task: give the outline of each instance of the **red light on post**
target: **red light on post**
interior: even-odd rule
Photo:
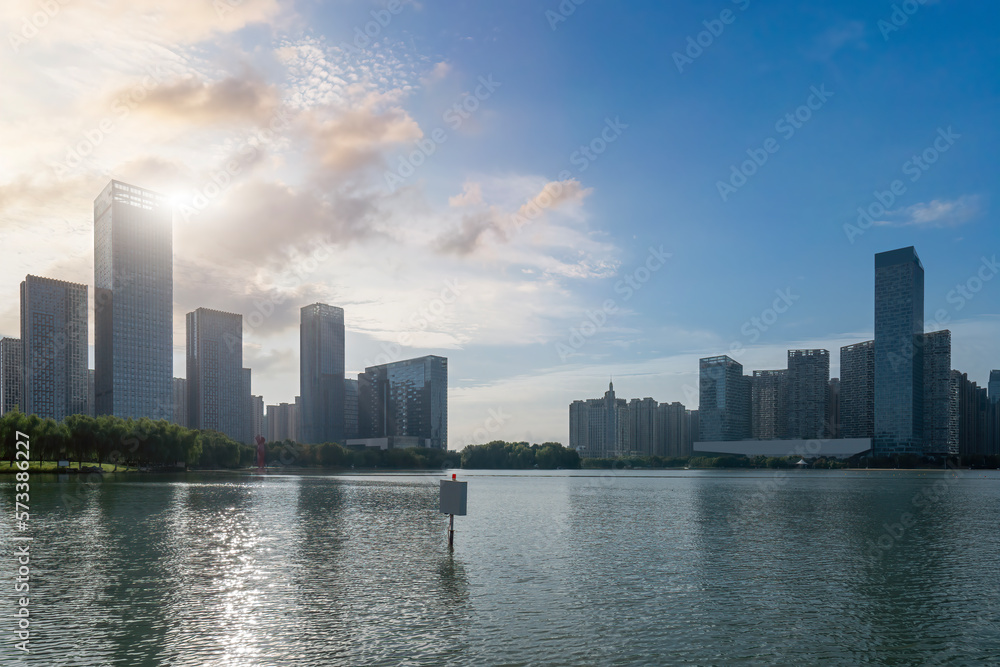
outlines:
[[[453,473],[452,476],[452,480],[456,480],[457,476],[457,474]]]

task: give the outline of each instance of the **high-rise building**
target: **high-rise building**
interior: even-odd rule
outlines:
[[[990,373],[988,383],[988,397],[991,403],[996,403],[1000,402],[1000,370],[991,370]]]
[[[95,394],[97,414],[136,418],[171,419],[173,355],[172,212],[164,197],[152,191],[112,180],[94,202],[95,320]]]
[[[684,405],[678,402],[673,402],[669,404],[663,403],[658,406],[658,428],[660,435],[660,444],[655,454],[662,456],[673,457],[690,455],[692,440],[689,433],[689,417]]]
[[[953,418],[951,368],[951,332],[946,330],[923,334],[922,352],[923,356],[923,398],[924,404],[922,409],[924,454],[949,454],[953,448]]]
[[[795,439],[811,439],[824,438],[826,434],[826,410],[829,379],[829,351],[822,349],[788,350],[787,364],[788,384],[788,437]]]
[[[4,337],[0,340],[0,416],[15,409],[23,410],[22,389],[22,347],[20,338]]]
[[[264,402],[262,396],[251,395],[251,443],[256,444],[256,436],[267,437],[265,422]]]
[[[21,284],[22,412],[60,420],[72,414],[89,414],[87,360],[87,285],[28,275]]]
[[[873,450],[876,455],[904,453],[919,454],[923,453],[923,362],[922,345],[924,302],[924,270],[915,249],[911,246],[875,254],[875,338],[874,435]]]
[[[187,380],[184,378],[177,378],[172,378],[173,400],[173,423],[174,423],[186,428],[190,428],[188,417],[188,403]]]
[[[657,416],[657,402],[649,397],[641,399],[632,399],[629,403],[629,410],[630,448],[632,452],[642,456],[655,455],[659,438],[659,426]]]
[[[874,359],[875,341],[871,340],[842,347],[840,353],[840,435],[845,438],[872,438],[874,433]]]
[[[613,383],[609,382],[609,387],[603,398],[572,401],[570,405],[570,447],[579,451],[582,458],[612,458],[631,453],[631,423],[628,402],[624,399],[617,398],[613,387]]]
[[[244,419],[248,399],[244,399],[244,377],[242,361],[242,315],[201,308],[186,315],[188,420],[190,428],[216,430],[234,440],[242,442],[247,430]]]
[[[990,407],[987,388],[978,386],[976,382],[969,380],[967,374],[952,370],[952,397],[957,415],[958,429],[958,456],[980,456],[998,453],[996,443],[991,441],[989,425]]]
[[[356,439],[360,437],[359,418],[359,388],[357,379],[345,378],[345,439]]]
[[[825,438],[841,438],[840,421],[840,398],[841,390],[839,378],[830,378],[828,385],[826,407],[826,418],[825,423],[826,427]]]
[[[305,443],[344,442],[345,390],[344,380],[345,366],[345,330],[343,309],[325,304],[316,303],[301,308],[300,341],[300,387],[301,391],[300,438]]]
[[[781,439],[787,437],[788,423],[788,371],[784,369],[775,370],[754,370],[751,379],[752,425],[752,437],[756,439]]]
[[[699,416],[701,441],[727,441],[747,439],[751,436],[751,420],[752,416],[749,378],[744,376],[742,365],[725,355],[700,359]]]
[[[690,455],[693,451],[693,442],[699,437],[700,425],[699,410],[686,410],[687,424],[687,429],[685,445],[685,451],[684,455]]]
[[[249,368],[241,368],[241,403],[243,410],[241,418],[242,434],[240,441],[246,444],[254,444],[253,438],[255,434],[253,433],[254,421],[254,405],[252,393],[252,370]]]
[[[268,442],[277,442],[288,440],[298,442],[297,424],[298,420],[298,409],[295,403],[282,403],[275,405],[268,405],[266,418],[267,424],[267,431],[266,438]]]
[[[426,441],[426,446],[447,449],[447,358],[431,355],[418,358],[369,367],[358,376],[359,392],[359,426],[362,438],[378,438],[398,436],[418,437]],[[339,413],[343,417],[343,402]],[[340,385],[342,391],[345,384],[341,380]]]

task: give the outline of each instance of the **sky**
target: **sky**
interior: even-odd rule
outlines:
[[[7,0],[0,7],[0,225],[4,260],[0,266],[0,334],[19,336],[19,285],[27,273],[88,284],[93,285],[93,200],[112,178],[161,192],[174,204],[174,375],[184,377],[184,314],[202,306],[244,316],[244,365],[253,369],[253,392],[272,405],[298,395],[298,310],[318,300],[345,308],[347,377],[375,364],[435,353],[449,358],[449,444],[453,448],[494,439],[568,442],[568,403],[602,395],[612,377],[618,396],[697,405],[697,358],[728,353],[750,371],[784,367],[788,348],[827,348],[837,377],[840,346],[873,338],[874,253],[913,245],[924,264],[926,330],[951,329],[953,365],[981,384],[1000,362],[1000,232],[993,202],[997,182],[1000,44],[994,35],[1000,5],[969,1],[792,3],[739,0],[616,3],[597,0],[473,2],[214,0]]]

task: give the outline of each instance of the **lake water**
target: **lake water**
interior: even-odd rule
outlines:
[[[469,516],[456,517],[456,550],[446,549],[446,518],[436,512],[440,474],[269,474],[116,475],[88,484],[35,474],[31,482],[32,653],[24,659],[14,646],[13,478],[0,481],[0,572],[5,592],[0,601],[0,663],[38,665],[463,665],[764,664],[995,664],[1000,662],[1000,473],[993,471],[624,471],[457,472],[469,485]]]

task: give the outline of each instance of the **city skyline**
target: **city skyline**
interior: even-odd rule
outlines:
[[[333,7],[255,0],[172,13],[140,0],[112,9],[66,3],[36,34],[0,53],[9,101],[0,114],[6,161],[0,167],[0,218],[13,253],[0,269],[0,335],[19,337],[17,285],[28,273],[87,285],[94,300],[92,201],[111,178],[163,193],[175,209],[172,377],[184,376],[184,314],[200,307],[239,313],[245,320],[245,361],[266,404],[290,403],[299,392],[298,308],[318,301],[345,309],[346,376],[386,361],[438,353],[450,359],[450,445],[466,445],[494,410],[512,416],[495,435],[506,440],[566,441],[565,404],[599,392],[613,374],[621,394],[697,406],[697,359],[743,346],[735,359],[748,369],[777,368],[789,349],[830,349],[831,376],[839,376],[839,347],[874,338],[870,261],[874,253],[914,245],[928,271],[925,330],[952,331],[952,365],[983,386],[1000,360],[1000,285],[996,255],[1000,240],[991,199],[997,179],[993,68],[998,53],[989,31],[996,7],[928,2],[888,33],[891,8],[856,1],[820,8],[727,2],[734,22],[721,24],[718,11],[693,2],[616,7],[586,2],[566,16],[558,8],[518,2],[474,10],[456,3],[347,3]],[[12,1],[0,9],[16,37],[36,5]]]

